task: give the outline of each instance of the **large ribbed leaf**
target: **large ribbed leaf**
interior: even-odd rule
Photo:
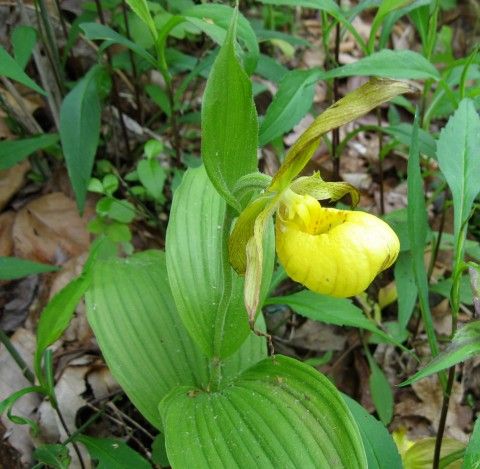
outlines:
[[[177,385],[207,386],[209,378],[209,362],[187,333],[180,319],[172,298],[167,277],[164,254],[158,251],[148,251],[126,259],[114,259],[100,262],[95,266],[91,287],[87,295],[87,310],[88,318],[110,370],[132,401],[149,421],[158,428],[162,428],[158,410],[158,402]],[[265,345],[262,340],[252,334],[241,349],[225,363],[223,374],[233,376],[265,357]]]
[[[243,467],[248,468],[344,468],[348,469],[367,468],[367,462],[360,435],[352,416],[341,396],[330,381],[312,368],[290,358],[279,356],[265,360],[248,370],[229,386],[215,392],[207,392],[185,387],[174,390],[159,406],[165,423],[167,453],[172,466],[180,469],[190,467],[210,469]]]
[[[178,311],[187,329],[207,356],[224,358],[232,354],[242,343],[250,332],[243,297],[243,288],[244,280],[233,271],[228,261],[227,241],[225,233],[229,233],[229,221],[225,221],[226,203],[217,192],[208,178],[204,167],[188,170],[174,196],[167,233],[166,253],[168,273],[172,291]],[[261,285],[268,287],[272,270],[273,252],[266,252],[264,257],[269,266],[264,268],[265,276]]]

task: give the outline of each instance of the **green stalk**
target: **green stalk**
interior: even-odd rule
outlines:
[[[461,228],[456,241],[454,266],[453,273],[453,282],[450,297],[450,301],[452,312],[452,326],[451,339],[457,330],[458,317],[460,305],[460,285],[462,274],[466,267],[463,258],[467,227],[468,227],[468,217]],[[452,391],[455,373],[455,365],[449,369],[448,381],[445,389],[438,429],[436,437],[433,464],[431,469],[439,469],[441,450],[449,405],[450,397]]]

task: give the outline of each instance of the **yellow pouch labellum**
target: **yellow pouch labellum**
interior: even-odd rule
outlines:
[[[290,277],[315,292],[338,297],[347,297],[356,295],[364,291],[370,284],[378,273],[391,266],[398,256],[400,244],[395,232],[384,222],[375,216],[364,212],[332,209],[322,207],[318,201],[309,195],[298,195],[289,189],[282,200],[277,214],[276,227],[276,250],[281,263]]]

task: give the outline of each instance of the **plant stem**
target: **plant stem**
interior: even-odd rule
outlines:
[[[379,178],[380,200],[380,214],[383,215],[385,214],[384,189],[384,182],[383,159],[382,151],[383,143],[383,133],[380,129],[377,133],[378,141],[378,164]],[[380,128],[381,126],[381,113],[380,108],[377,108],[377,123]]]
[[[429,284],[431,279],[441,243],[442,236],[443,234],[446,216],[446,198],[449,190],[444,190],[444,198],[442,203],[441,212],[441,216],[439,225],[438,230],[438,235],[433,245],[433,249],[428,270],[427,277]]]
[[[31,384],[35,384],[35,377],[33,373],[18,352],[15,347],[11,342],[9,337],[5,333],[2,328],[0,331],[0,341],[5,347],[21,370],[24,376]]]
[[[434,456],[433,460],[432,469],[439,469],[440,456],[441,452],[441,448],[446,422],[448,411],[450,396],[453,385],[454,378],[455,374],[455,364],[449,370],[447,385],[444,396],[442,406],[440,418],[435,443]]]
[[[59,419],[63,428],[64,428],[66,435],[67,433],[68,440],[71,440],[72,435],[68,427],[58,406],[57,402],[52,400],[51,403],[52,406],[56,412]],[[76,442],[72,441],[71,442],[71,443],[78,458],[79,462],[80,465],[82,469],[86,469],[85,462],[84,464],[83,458]]]
[[[457,323],[460,304],[460,296],[459,292],[462,273],[465,267],[463,260],[464,246],[468,224],[468,218],[461,227],[456,237],[454,266],[453,273],[453,283],[450,296],[450,301],[452,312],[452,326],[451,337],[453,337],[457,329]],[[449,403],[453,385],[455,373],[455,365],[449,369],[448,380],[444,392],[442,407],[438,430],[436,437],[433,464],[432,469],[439,469],[440,454],[448,411]]]
[[[339,131],[338,127],[332,130],[332,145],[333,167],[333,174],[334,180],[340,180],[340,153],[338,150],[340,140]],[[340,36],[340,24],[341,23],[337,22],[335,28],[335,43],[334,56],[335,66],[339,65]],[[338,79],[333,77],[333,82],[332,86],[333,90],[333,102],[337,102],[339,93],[338,90]],[[337,4],[339,4],[341,0],[337,0]]]

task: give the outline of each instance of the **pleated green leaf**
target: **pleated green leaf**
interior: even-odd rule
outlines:
[[[174,390],[159,406],[165,422],[167,455],[173,467],[207,469],[242,467],[280,468],[343,468],[347,469],[367,468],[367,460],[357,425],[341,396],[329,380],[312,368],[293,359],[281,356],[265,360],[248,370],[229,386],[212,393],[185,387]]]
[[[174,196],[167,233],[166,255],[169,279],[176,305],[185,327],[207,356],[224,358],[232,354],[244,341],[250,333],[243,297],[244,279],[234,272],[228,261],[228,251],[225,233],[229,233],[230,223],[225,219],[226,211],[226,204],[210,182],[204,167],[188,170]],[[262,285],[268,287],[273,266],[273,243],[269,243],[269,252],[265,254],[265,261],[270,266],[264,268],[265,276]]]
[[[148,251],[125,259],[113,259],[97,262],[92,273],[92,283],[86,297],[88,319],[111,372],[141,413],[157,428],[163,427],[158,411],[158,402],[177,385],[207,386],[209,378],[209,362],[188,334],[178,314],[171,294],[167,276],[164,253],[157,251]],[[252,334],[239,350],[221,365],[225,380],[238,374],[265,357],[266,353],[264,340]]]
[[[214,186],[230,205],[240,211],[241,206],[233,192],[233,188],[240,177],[253,172],[257,170],[257,158],[258,128],[256,111],[253,99],[251,82],[238,60],[235,53],[235,42],[237,13],[232,18],[231,25],[223,45],[220,50],[210,73],[205,90],[202,107],[202,134],[201,151],[206,170]]]
[[[208,362],[188,336],[178,316],[169,288],[165,265],[165,255],[157,251],[148,251],[125,260],[116,259],[99,262],[93,270],[92,285],[86,296],[87,308],[87,316],[106,361],[112,373],[137,408],[156,428],[161,428],[161,421],[157,408],[160,401],[172,388],[178,385],[203,386],[208,382]]]

